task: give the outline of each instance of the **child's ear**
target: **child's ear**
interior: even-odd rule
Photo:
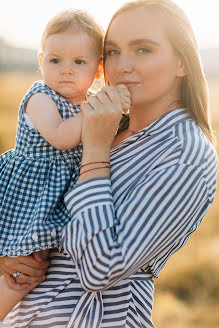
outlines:
[[[96,79],[100,79],[103,74],[103,61],[102,59],[98,65],[97,71],[95,77]]]
[[[44,54],[40,53],[38,54],[38,58],[41,70],[42,70],[42,67],[43,55]]]

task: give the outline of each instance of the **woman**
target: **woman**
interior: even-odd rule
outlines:
[[[112,18],[107,31],[105,43],[105,74],[111,86],[106,87],[83,106],[84,118],[82,135],[83,147],[82,163],[77,186],[66,195],[66,204],[73,218],[63,232],[63,251],[50,253],[51,266],[48,271],[47,279],[24,298],[7,317],[12,327],[154,327],[151,317],[153,302],[153,278],[157,278],[161,270],[170,256],[186,243],[191,234],[196,230],[213,201],[216,185],[217,164],[215,151],[212,145],[213,137],[208,118],[206,83],[200,63],[197,47],[191,28],[183,12],[169,0],[145,0],[132,2],[121,7]],[[115,136],[121,117],[121,107],[119,97],[113,85],[126,84],[131,94],[131,105],[129,116],[122,120],[122,130]],[[28,278],[21,274],[17,279],[17,283],[28,282]],[[13,266],[13,270],[20,271],[17,266]]]

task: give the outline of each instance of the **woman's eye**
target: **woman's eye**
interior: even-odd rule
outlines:
[[[114,56],[119,54],[119,52],[120,51],[114,49],[106,51],[106,55],[109,56]]]
[[[152,51],[147,48],[139,48],[138,51],[138,53],[143,54],[151,52]]]
[[[56,64],[60,63],[60,59],[56,58],[53,58],[49,61],[51,62],[55,64]]]
[[[75,63],[79,65],[84,64],[86,63],[82,60],[78,59],[74,61],[76,62]]]

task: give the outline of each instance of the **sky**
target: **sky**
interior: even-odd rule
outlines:
[[[51,17],[61,10],[72,7],[88,10],[102,26],[106,29],[108,23],[112,15],[126,0],[67,0],[0,0],[0,37],[13,46],[38,49],[40,43],[41,35],[46,24]],[[219,4],[219,0],[174,0],[186,13],[193,27],[200,48],[219,48],[219,21],[218,16]]]

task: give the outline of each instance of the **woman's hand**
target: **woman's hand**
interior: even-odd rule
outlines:
[[[37,252],[33,255],[13,257],[3,256],[5,257],[0,257],[0,270],[4,275],[7,283],[9,287],[15,290],[20,291],[30,287],[30,285],[41,282],[46,278],[45,274],[47,271],[49,265],[49,261],[43,259],[41,254],[37,254]],[[14,279],[12,275],[16,272],[21,272],[19,276]],[[45,257],[45,252],[44,255]]]
[[[94,96],[90,96],[87,102],[82,104],[83,119],[82,132],[83,153],[82,162],[78,183],[81,183],[93,178],[104,177],[110,177],[110,150],[115,136],[117,132],[122,115],[122,109],[128,109],[130,105],[130,93],[124,84],[119,86],[106,86]]]
[[[82,129],[82,140],[83,146],[85,151],[91,147],[92,151],[99,150],[104,150],[109,151],[117,131],[121,119],[122,113],[122,109],[128,109],[130,102],[130,95],[128,89],[123,85],[121,86],[106,86],[99,92],[94,96],[90,96],[87,102],[82,104],[82,109],[84,117]]]

